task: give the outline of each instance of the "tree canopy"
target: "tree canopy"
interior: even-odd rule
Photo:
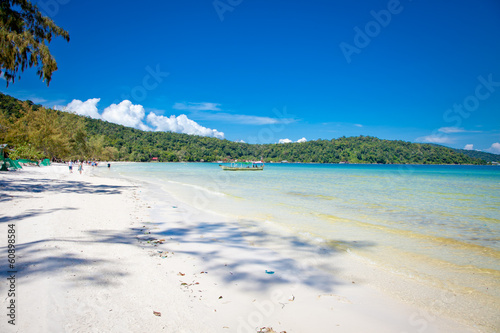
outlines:
[[[354,163],[405,164],[486,164],[484,160],[467,156],[453,149],[437,145],[412,143],[398,140],[383,140],[373,137],[363,136],[310,141],[302,143],[270,144],[250,144],[214,138],[167,132],[148,132],[66,112],[49,109],[28,101],[22,102],[12,97],[0,93],[0,143],[7,143],[12,148],[15,157],[37,159],[41,158],[62,159],[88,159],[138,161],[144,162],[151,161],[155,156],[159,161],[168,162],[186,161],[188,162],[201,161],[207,162],[236,159],[256,160],[262,158],[267,162],[278,162],[285,160],[292,162],[333,163],[345,162]]]
[[[0,76],[2,73],[8,85],[11,81],[13,84],[16,78],[20,79],[20,73],[29,67],[36,67],[40,79],[49,85],[53,72],[57,70],[57,64],[55,59],[50,52],[48,45],[53,37],[62,36],[68,43],[70,39],[69,33],[55,24],[50,18],[43,16],[39,9],[29,1],[25,0],[0,0]]]

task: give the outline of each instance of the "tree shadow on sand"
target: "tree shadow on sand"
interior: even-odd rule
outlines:
[[[332,292],[334,286],[344,283],[334,276],[340,271],[335,265],[334,257],[339,255],[347,249],[367,249],[375,244],[368,242],[350,242],[335,240],[326,243],[316,244],[311,241],[292,235],[273,235],[261,230],[257,227],[243,227],[237,223],[213,222],[205,222],[186,227],[167,229],[153,233],[166,241],[158,248],[180,252],[175,244],[179,243],[183,244],[181,252],[200,259],[204,262],[204,270],[215,272],[220,275],[225,283],[232,284],[237,283],[243,288],[250,290],[266,290],[283,284],[302,285],[310,287],[322,292]]]
[[[98,194],[96,195],[110,195],[121,194],[126,189],[132,187],[128,186],[116,185],[94,185],[88,182],[82,181],[47,179],[24,178],[20,179],[4,179],[0,180],[0,202],[9,201],[15,198],[23,198],[15,193],[42,193],[46,192],[63,193]]]
[[[56,238],[21,244],[16,247],[19,256],[17,269],[20,276],[32,275],[48,276],[63,269],[73,281],[85,281],[93,284],[106,285],[110,284],[103,272],[110,261],[58,250],[55,244],[69,242],[80,244],[119,244],[140,247],[151,250],[156,253],[161,250],[182,254],[200,259],[203,263],[200,269],[220,277],[224,284],[238,284],[240,288],[251,291],[264,291],[287,284],[293,287],[308,286],[322,293],[332,293],[335,286],[346,283],[335,277],[340,269],[335,267],[335,257],[345,250],[338,247],[339,242],[346,248],[369,248],[375,244],[364,242],[346,242],[332,241],[333,245],[324,242],[321,246],[295,236],[269,235],[262,231],[243,228],[238,223],[206,222],[183,228],[174,228],[160,229],[165,223],[146,223],[144,228],[131,228],[124,232],[109,230],[91,230],[86,233],[93,236],[93,240]],[[4,279],[8,270],[5,261],[0,264],[0,274]],[[87,271],[83,275],[80,268],[89,265],[96,267],[94,272]],[[125,276],[127,272],[120,270],[107,273],[117,276]],[[165,239],[161,244],[153,245],[152,240]],[[36,255],[29,254],[36,249]],[[147,231],[154,227],[155,231]],[[6,252],[5,246],[1,251]]]
[[[16,261],[14,267],[18,277],[38,275],[45,278],[63,270],[66,276],[70,277],[74,280],[83,280],[104,285],[110,283],[105,278],[106,264],[110,262],[99,258],[90,257],[86,254],[71,252],[61,249],[58,245],[69,242],[77,244],[84,243],[93,243],[98,244],[102,239],[109,243],[119,243],[133,245],[137,245],[136,231],[132,230],[111,236],[105,235],[106,231],[102,231],[103,237],[94,242],[83,239],[67,238],[48,238],[26,243],[22,241],[22,234],[17,228],[21,228],[22,224],[17,224],[16,231],[15,247]],[[62,207],[50,209],[36,208],[26,210],[19,214],[9,215],[9,201],[14,200],[31,199],[34,193],[74,193],[104,195],[118,195],[133,187],[129,186],[99,185],[93,185],[89,182],[81,181],[42,179],[25,177],[13,179],[0,179],[0,201],[3,205],[0,217],[0,225],[8,223],[17,223],[29,219],[34,222],[38,216],[47,215],[63,210],[78,210],[73,207]],[[4,278],[9,275],[12,270],[7,259],[8,252],[7,241],[5,246],[0,247],[1,256],[0,267],[0,277]],[[80,270],[85,266],[97,266],[100,268],[90,271]],[[115,271],[107,273],[117,276],[126,274],[122,271]],[[5,241],[8,235],[4,234]],[[5,285],[0,285],[1,289]]]
[[[19,261],[19,269],[27,274],[38,274],[46,276],[61,269],[75,274],[75,278],[104,284],[102,271],[96,269],[94,273],[78,276],[79,268],[86,265],[98,266],[105,270],[107,262],[101,258],[90,258],[86,255],[53,249],[58,242],[119,244],[172,252],[193,257],[204,263],[200,269],[218,275],[225,284],[237,284],[243,289],[265,291],[280,285],[306,286],[322,292],[331,292],[335,286],[345,283],[337,277],[340,270],[334,259],[349,248],[366,250],[376,244],[368,242],[348,242],[340,240],[332,240],[326,243],[318,243],[292,234],[282,235],[268,233],[255,222],[247,221],[233,222],[211,221],[191,222],[183,217],[178,221],[171,221],[156,223],[145,223],[143,228],[131,228],[125,231],[99,230],[86,231],[93,238],[43,239],[36,242],[20,244],[17,248],[22,257]],[[64,193],[89,193],[99,195],[110,195],[119,194],[129,187],[125,186],[93,185],[87,182],[62,180],[24,178],[15,180],[0,180],[0,193],[14,195],[28,191],[35,193],[51,192]],[[50,214],[53,210],[32,209],[17,216],[1,217],[0,223],[29,218],[41,214]],[[5,275],[7,268],[6,260],[0,263],[1,275]],[[147,242],[156,239],[165,239],[163,243],[155,246]],[[36,256],[28,254],[35,250],[39,251]],[[127,273],[120,271],[110,273],[119,275]],[[0,251],[6,254],[7,248],[3,247]]]
[[[95,256],[90,256],[83,251],[87,248],[79,245],[98,244],[103,242],[113,244],[124,244],[134,246],[139,244],[137,238],[136,232],[132,230],[126,233],[119,233],[111,231],[100,230],[86,233],[98,234],[100,236],[95,240],[68,238],[59,238],[41,239],[36,241],[16,244],[16,258],[15,267],[16,275],[21,278],[31,276],[36,276],[40,278],[46,278],[50,277],[56,273],[64,272],[64,278],[69,281],[90,283],[96,285],[109,286],[113,283],[107,278],[111,275],[115,277],[128,275],[124,270],[110,270],[109,267],[110,260]],[[7,259],[0,261],[0,277],[4,278],[8,276],[12,270],[9,266]],[[72,243],[76,245],[70,247],[72,251],[62,249],[66,243]],[[7,253],[7,247],[0,247],[1,253]],[[92,269],[83,269],[86,268],[92,267]]]
[[[76,208],[70,207],[65,207],[61,208],[49,209],[42,210],[44,209],[31,209],[23,213],[17,215],[7,216],[0,216],[0,223],[11,223],[20,221],[24,219],[29,218],[35,217],[41,215],[55,213],[53,212],[64,210],[77,210]]]

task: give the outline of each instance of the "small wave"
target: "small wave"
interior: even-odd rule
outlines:
[[[191,184],[169,180],[166,182],[176,184],[183,186],[189,187],[206,192],[216,196],[225,197],[226,195],[225,193],[219,192],[202,186]]]

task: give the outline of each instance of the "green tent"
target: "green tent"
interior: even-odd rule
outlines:
[[[21,169],[22,167],[18,162],[13,160],[9,158],[3,158],[2,156],[2,162],[0,169],[0,171],[7,171],[10,169]]]
[[[17,162],[19,163],[30,164],[34,164],[39,165],[39,162],[37,161],[35,161],[27,159],[18,159]]]
[[[13,160],[9,158],[5,158],[5,162],[6,162],[9,169],[22,169],[22,167],[18,162]]]
[[[0,147],[0,171],[8,171],[8,169],[9,163],[6,161],[9,159],[4,158],[4,150],[7,146],[7,144],[1,144]]]

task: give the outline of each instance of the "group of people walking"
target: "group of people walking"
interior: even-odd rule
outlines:
[[[98,162],[94,161],[77,161],[73,162],[71,159],[68,163],[70,173],[73,173],[73,168],[75,164],[78,165],[78,171],[81,175],[83,170],[83,165],[84,163],[90,166],[94,167],[98,166]],[[109,163],[108,166],[109,168]]]

